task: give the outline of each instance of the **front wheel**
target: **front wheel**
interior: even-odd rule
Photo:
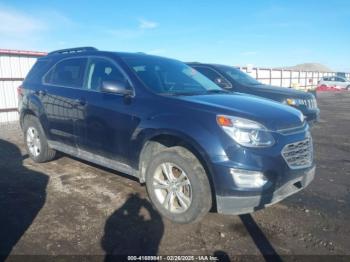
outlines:
[[[172,147],[164,150],[157,154],[151,161],[147,169],[146,176],[146,185],[149,196],[153,204],[162,215],[172,221],[178,223],[191,223],[200,220],[210,209],[212,205],[212,198],[210,186],[206,173],[203,167],[196,157],[188,150],[182,147]]]

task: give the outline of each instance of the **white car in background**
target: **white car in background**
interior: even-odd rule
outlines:
[[[337,76],[327,76],[325,77],[324,77],[319,81],[318,86],[323,86],[330,87],[338,89],[345,89],[350,90],[350,81],[347,79],[343,77]]]

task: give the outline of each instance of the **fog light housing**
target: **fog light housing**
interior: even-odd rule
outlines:
[[[268,181],[267,177],[261,172],[248,170],[238,169],[230,168],[230,172],[237,186],[245,188],[260,188],[264,186]]]

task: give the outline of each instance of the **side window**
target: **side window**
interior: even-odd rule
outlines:
[[[88,69],[87,77],[86,88],[92,90],[100,90],[101,87],[104,81],[119,82],[124,82],[128,81],[126,79],[120,70],[110,61],[106,59],[100,58],[91,58],[90,61]]]
[[[336,81],[339,82],[345,82],[344,79],[340,78],[341,77],[336,77]]]
[[[45,82],[50,84],[78,88],[82,88],[84,75],[86,66],[87,60],[86,58],[73,58],[69,59],[66,59],[56,64],[45,77]]]
[[[194,67],[195,69],[201,73],[214,82],[216,82],[216,79],[221,78],[221,77],[218,73],[214,71],[209,68],[205,67]]]
[[[215,71],[207,67],[194,67],[194,68],[208,78],[217,85],[222,88],[226,89],[230,89],[232,88],[232,84],[229,83],[225,78]]]

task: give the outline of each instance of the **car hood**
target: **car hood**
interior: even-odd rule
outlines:
[[[230,93],[232,94],[199,95],[191,96],[180,96],[176,98],[179,99],[190,104],[194,110],[199,110],[198,106],[200,103],[202,109],[218,114],[225,114],[227,115],[241,117],[256,121],[262,124],[267,128],[274,131],[284,129],[298,127],[302,126],[304,122],[303,114],[298,110],[288,106],[270,100],[244,94]]]
[[[253,89],[256,94],[275,100],[282,101],[287,98],[312,99],[312,94],[305,92],[296,90],[291,88],[287,88],[268,85],[265,85],[261,84],[263,85],[250,86],[249,88]]]

